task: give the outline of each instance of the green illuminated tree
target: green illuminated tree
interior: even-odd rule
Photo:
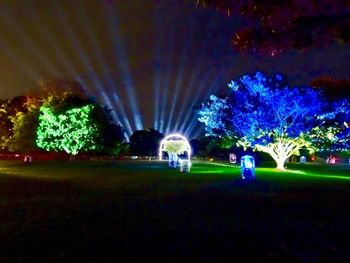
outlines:
[[[94,124],[98,133],[95,140],[96,149],[88,149],[86,150],[82,149],[84,152],[93,150],[95,152],[100,152],[108,154],[118,155],[124,139],[124,132],[121,126],[115,123],[111,114],[112,110],[100,104],[94,99],[84,92],[84,87],[77,81],[57,79],[55,80],[39,82],[40,94],[43,98],[43,106],[50,109],[55,114],[64,114],[70,110],[75,109],[82,108],[87,105],[93,105],[93,108],[89,114],[89,121]]]
[[[101,147],[98,143],[99,130],[96,124],[92,119],[92,113],[95,106],[90,104],[79,108],[74,108],[66,111],[60,114],[55,114],[50,108],[42,106],[40,110],[39,123],[37,131],[37,138],[36,140],[37,146],[48,151],[64,151],[70,154],[75,155],[81,152],[85,152],[97,150]]]

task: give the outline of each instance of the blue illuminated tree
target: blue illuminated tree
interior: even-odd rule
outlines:
[[[229,138],[245,148],[250,147],[269,154],[276,162],[278,169],[283,170],[285,161],[293,154],[299,154],[300,148],[306,148],[312,151],[325,142],[319,138],[333,131],[331,142],[337,138],[336,134],[341,130],[331,130],[331,125],[335,124],[334,119],[342,113],[349,110],[348,104],[342,102],[337,105],[328,103],[323,99],[321,91],[307,87],[289,87],[284,77],[278,74],[272,77],[267,76],[261,72],[257,72],[253,75],[243,75],[238,81],[232,81],[228,84],[229,92],[226,96],[220,96],[211,95],[208,101],[202,104],[198,111],[199,121],[204,123],[207,135],[212,135]],[[318,144],[314,143],[318,139]]]

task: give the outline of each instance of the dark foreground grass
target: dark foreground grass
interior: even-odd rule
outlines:
[[[191,174],[181,174],[177,171],[167,169],[166,163],[150,162],[80,162],[64,163],[54,162],[38,163],[28,166],[15,162],[1,162],[0,163],[0,262],[147,262],[178,262],[186,259],[198,262],[302,262],[349,262],[350,224],[350,166],[289,165],[292,171],[282,173],[270,168],[257,168],[258,181],[249,183],[240,181],[238,168],[219,165],[195,163]]]

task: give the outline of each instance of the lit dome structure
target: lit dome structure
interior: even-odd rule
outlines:
[[[159,160],[162,160],[163,158],[163,152],[166,151],[168,152],[169,156],[169,162],[171,158],[175,158],[176,159],[178,158],[178,154],[182,154],[182,153],[186,152],[187,160],[190,160],[191,156],[191,147],[186,137],[183,136],[179,134],[172,134],[168,135],[161,141],[159,149]],[[178,152],[174,151],[170,151],[167,149],[166,148],[166,144],[171,141],[174,142],[182,142],[181,145],[181,146],[178,150]]]

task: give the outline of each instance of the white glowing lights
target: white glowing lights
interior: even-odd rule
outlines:
[[[161,141],[159,149],[159,160],[162,160],[163,152],[166,151],[166,143],[169,141],[175,141],[184,142],[185,148],[183,149],[187,154],[187,160],[190,160],[191,156],[191,147],[187,139],[187,138],[180,134],[171,134],[167,136]]]

